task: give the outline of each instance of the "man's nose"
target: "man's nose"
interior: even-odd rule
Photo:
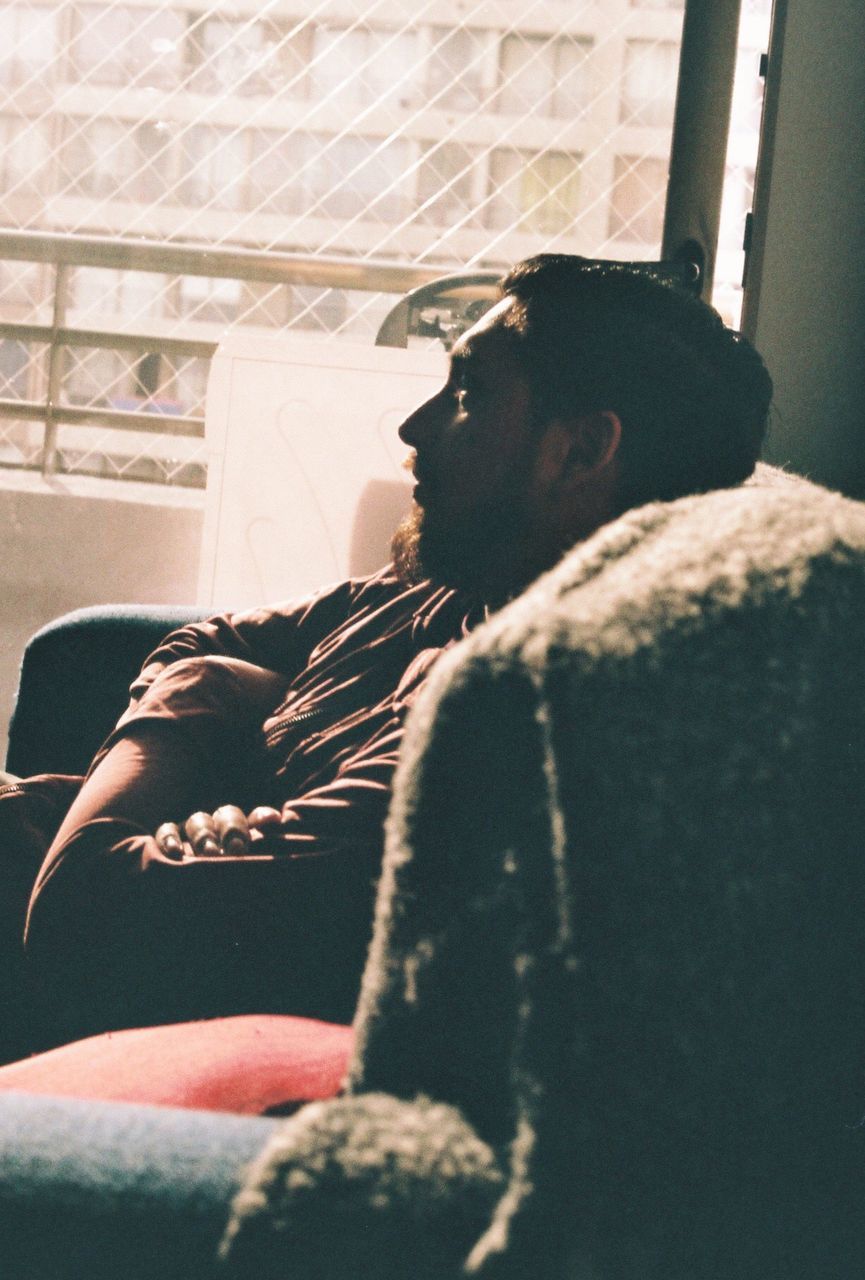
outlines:
[[[437,428],[440,415],[439,406],[441,391],[417,407],[405,420],[398,430],[399,437],[406,444],[414,448],[427,442]]]

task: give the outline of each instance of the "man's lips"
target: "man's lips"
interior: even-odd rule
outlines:
[[[417,465],[417,458],[416,454],[406,459],[404,466],[411,471],[415,481],[413,492],[413,499],[419,505],[423,505],[430,488],[430,478],[427,472]]]
[[[414,487],[413,494],[414,499],[418,504],[424,506],[434,493],[434,487],[429,474],[422,471],[415,470],[413,474],[416,482]]]

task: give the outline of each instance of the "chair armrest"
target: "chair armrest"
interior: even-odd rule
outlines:
[[[64,615],[37,631],[26,646],[9,733],[6,769],[23,777],[42,772],[82,774],[128,702],[128,687],[147,656],[166,633],[188,622],[208,616],[209,611],[196,610],[193,606],[156,606],[120,605],[83,608]]]
[[[58,1280],[184,1280],[217,1277],[217,1249],[245,1166],[265,1145],[279,1127],[276,1120],[170,1108],[40,1097],[10,1092],[0,1097],[0,1273],[6,1276],[50,1276]]]

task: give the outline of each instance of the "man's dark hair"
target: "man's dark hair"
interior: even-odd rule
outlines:
[[[597,410],[615,411],[622,422],[620,508],[738,484],[753,472],[766,430],[773,383],[759,355],[742,335],[726,327],[717,311],[695,296],[621,263],[598,262],[570,255],[542,254],[520,263],[503,280],[502,289],[517,301],[505,322],[517,338],[518,357],[528,381],[539,422]]]

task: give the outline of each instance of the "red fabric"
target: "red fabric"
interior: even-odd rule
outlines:
[[[112,1101],[125,1101],[257,1115],[285,1103],[332,1097],[339,1091],[354,1039],[351,1027],[284,1015],[248,1015],[105,1033],[76,1042],[0,1068],[0,1089]]]

